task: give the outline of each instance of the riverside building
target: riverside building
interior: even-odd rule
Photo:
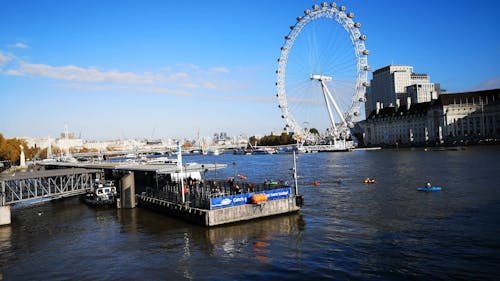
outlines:
[[[409,96],[405,106],[401,106],[398,99],[396,105],[383,108],[377,102],[376,107],[360,125],[364,128],[364,144],[369,145],[431,145],[471,143],[499,139],[500,135],[500,88],[498,89],[448,94],[442,94],[428,102],[412,103]]]
[[[437,83],[431,83],[428,74],[413,73],[413,67],[401,65],[389,65],[373,72],[373,76],[370,87],[367,92],[367,101],[365,106],[366,119],[358,124],[364,129],[363,139],[364,145],[438,145],[446,143],[465,143],[500,139],[500,89],[487,90],[449,94],[445,94]]]

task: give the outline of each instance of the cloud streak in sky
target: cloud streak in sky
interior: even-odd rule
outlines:
[[[227,67],[217,66],[205,69],[199,66],[192,64],[184,64],[164,67],[161,71],[139,73],[127,71],[113,70],[105,70],[95,67],[85,67],[74,65],[69,65],[59,66],[41,63],[31,63],[14,56],[0,52],[0,66],[1,74],[12,76],[20,76],[36,78],[51,79],[63,82],[73,82],[68,85],[85,84],[107,84],[106,89],[121,88],[127,87],[136,92],[139,89],[144,88],[145,92],[153,92],[158,94],[177,95],[187,95],[192,94],[192,91],[222,91],[241,90],[245,88],[241,83],[237,83],[234,78],[231,79],[232,73]],[[105,89],[102,87],[94,87],[94,89]],[[156,89],[153,91],[146,89]]]
[[[495,89],[500,88],[500,77],[495,77],[493,78],[492,78],[482,82],[471,89],[471,90],[475,91],[482,90],[491,89]]]
[[[157,79],[154,74],[149,73],[139,74],[130,72],[110,71],[103,71],[96,68],[84,68],[72,65],[64,66],[53,66],[45,64],[32,64],[24,62],[20,62],[17,69],[10,69],[10,74],[12,75],[49,78],[60,80],[82,82],[100,82],[123,83],[139,83],[144,84],[153,83]]]
[[[0,63],[7,63],[5,62],[9,61],[9,57],[1,52],[0,53]]]
[[[26,49],[30,47],[27,44],[20,42],[17,43],[9,45],[10,48],[22,49]]]

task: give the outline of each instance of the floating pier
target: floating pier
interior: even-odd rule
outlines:
[[[137,200],[137,206],[153,210],[188,221],[205,226],[213,226],[278,215],[295,212],[299,211],[303,201],[301,196],[296,196],[290,193],[289,187],[275,190],[268,190],[264,192],[242,194],[214,197],[210,198],[211,203],[209,208],[190,207],[189,204],[175,203],[165,199],[161,199],[156,196],[143,194],[136,196]],[[256,203],[252,202],[251,199],[254,194],[282,194],[275,196],[276,198]],[[214,205],[213,202],[219,202]]]
[[[43,163],[46,169],[56,169],[73,167],[97,170],[101,170],[107,180],[111,179],[118,182],[119,197],[117,201],[117,208],[129,208],[142,207],[205,226],[213,226],[296,212],[300,210],[304,199],[298,193],[297,182],[294,189],[285,181],[272,181],[261,183],[247,182],[245,178],[230,178],[226,180],[211,180],[204,177],[205,171],[226,168],[226,164],[186,164],[181,166],[174,164],[116,163],[103,162],[97,163],[71,163],[56,162],[52,163]]]

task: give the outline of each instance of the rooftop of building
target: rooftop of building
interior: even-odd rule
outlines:
[[[422,76],[427,77],[428,75],[424,73],[411,73],[411,76]]]
[[[495,89],[485,90],[467,92],[443,94],[439,95],[437,99],[430,102],[416,103],[411,104],[408,110],[406,104],[398,107],[392,106],[381,108],[377,115],[376,110],[372,111],[367,118],[367,120],[377,118],[381,118],[395,116],[401,116],[422,114],[426,114],[429,109],[434,106],[441,106],[453,104],[468,103],[474,103],[478,104],[482,102],[486,105],[500,105],[500,88]]]
[[[485,104],[500,104],[500,88],[496,88],[498,89],[494,89],[475,91],[443,94],[439,95],[437,102],[440,105],[445,105],[465,103],[473,103],[473,99],[475,103],[480,103],[481,101]]]
[[[399,64],[391,64],[381,68],[374,71],[373,74],[377,74],[387,71],[389,71],[391,67],[403,67],[414,68],[411,66]]]
[[[425,102],[423,103],[419,103],[411,104],[409,110],[406,105],[400,106],[398,107],[394,106],[390,106],[383,108],[379,110],[378,115],[374,109],[370,114],[367,119],[381,118],[399,116],[426,114],[429,108],[430,108],[431,102]]]

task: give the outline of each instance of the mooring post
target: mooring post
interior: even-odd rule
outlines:
[[[136,204],[135,191],[135,185],[134,172],[130,171],[127,173],[121,178],[120,183],[121,190],[120,193],[120,208],[135,208]]]
[[[0,206],[0,226],[4,225],[8,225],[11,224],[11,209],[10,205],[5,205],[7,206]]]
[[[5,181],[1,180],[0,200],[0,226],[3,225],[9,225],[11,222],[11,214],[10,205],[6,205],[6,202]]]

